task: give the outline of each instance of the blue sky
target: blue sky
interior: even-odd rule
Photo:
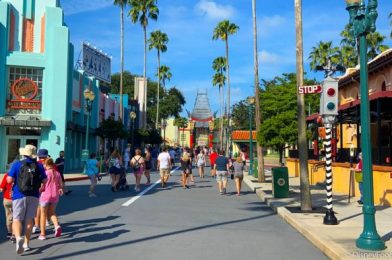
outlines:
[[[186,109],[191,110],[198,89],[207,90],[210,97],[210,103],[214,111],[218,111],[218,89],[212,86],[211,80],[214,73],[211,67],[213,59],[226,53],[224,42],[212,40],[212,33],[218,22],[226,18],[240,27],[238,33],[229,38],[230,50],[230,68],[232,103],[238,102],[253,93],[253,45],[251,0],[157,0],[160,11],[158,21],[149,21],[148,33],[159,29],[169,35],[168,52],[162,54],[161,63],[170,67],[173,76],[167,87],[175,86],[181,90],[187,99]],[[257,5],[259,61],[260,78],[269,79],[287,72],[295,72],[295,41],[294,0],[258,0]],[[87,41],[112,56],[112,72],[118,72],[120,65],[120,8],[113,6],[113,0],[61,0],[65,15],[65,20],[71,31],[71,40],[75,46],[75,57],[79,52],[82,41]],[[309,72],[307,58],[312,47],[320,41],[333,41],[336,45],[340,43],[340,33],[349,20],[344,0],[303,0],[303,29],[305,66],[309,77],[322,78],[322,73]],[[131,23],[129,17],[125,17],[125,68],[135,74],[143,74],[143,33],[140,25]],[[392,11],[392,0],[379,0],[377,30],[381,33],[389,36],[391,29],[387,15]],[[157,66],[157,51],[149,51],[147,61],[147,76],[153,79]],[[392,47],[392,41],[388,38],[386,44]]]

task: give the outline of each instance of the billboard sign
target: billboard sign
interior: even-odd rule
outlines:
[[[99,80],[103,81],[107,83],[111,83],[111,57],[103,53],[89,44],[84,42],[82,45],[82,55],[83,59],[82,64],[82,68],[88,75],[96,77]]]

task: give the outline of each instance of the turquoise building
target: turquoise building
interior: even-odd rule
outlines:
[[[19,147],[29,144],[48,149],[51,156],[55,159],[63,149],[66,154],[66,171],[81,168],[80,156],[85,140],[85,125],[88,117],[83,96],[83,91],[88,88],[94,91],[96,97],[100,96],[99,89],[99,82],[93,77],[89,77],[82,71],[74,71],[73,66],[74,47],[70,42],[70,32],[64,21],[64,16],[58,0],[0,0],[0,145],[1,149],[0,158],[0,172],[4,172],[12,161],[18,158]],[[93,130],[98,126],[99,114],[98,110],[99,102],[93,102],[90,125]],[[97,138],[92,129],[89,145],[90,151],[97,151]]]

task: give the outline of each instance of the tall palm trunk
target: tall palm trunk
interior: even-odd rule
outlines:
[[[121,69],[120,76],[120,100],[120,118],[123,119],[123,81],[124,61],[124,6],[122,5],[121,4],[120,21],[121,25],[120,40],[120,64]]]
[[[254,63],[255,97],[255,118],[256,132],[260,131],[261,118],[260,103],[259,85],[258,62],[258,56],[257,37],[257,33],[256,10],[256,0],[252,0],[253,27],[254,55]],[[262,146],[257,142],[256,148],[257,146],[258,176],[258,182],[265,182],[264,162]],[[254,151],[249,151],[252,152]]]
[[[297,95],[298,117],[298,146],[299,150],[300,172],[300,179],[301,201],[301,210],[311,210],[312,206],[310,190],[309,185],[308,162],[308,153],[306,133],[305,108],[304,95],[298,93],[298,86],[302,86],[304,81],[303,55],[302,20],[302,0],[295,0],[295,10],[296,32],[296,56],[297,78]]]
[[[147,53],[147,37],[146,26],[143,26],[144,40],[144,67],[143,71],[144,83],[144,105],[143,122],[143,128],[145,129],[147,126],[147,82],[146,71]]]
[[[157,93],[157,106],[156,119],[156,123],[155,128],[158,129],[159,117],[159,112],[160,96],[160,52],[158,48],[158,76]]]
[[[222,149],[223,141],[223,98],[222,91],[223,93],[222,86],[219,86],[219,90],[220,104],[220,130],[219,134],[220,144],[220,149]]]
[[[228,36],[227,34],[225,44],[226,42],[226,67],[227,87],[227,96],[228,94],[227,101],[227,118],[228,120],[225,133],[226,133],[226,156],[229,156],[230,152],[229,151],[230,146],[229,137],[230,136],[229,129],[231,125],[231,123],[230,116],[231,118],[230,111],[230,87],[229,68],[229,51]]]

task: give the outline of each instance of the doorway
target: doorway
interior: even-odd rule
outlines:
[[[8,169],[10,164],[15,160],[17,160],[20,158],[19,155],[19,148],[23,147],[28,144],[34,145],[35,147],[39,147],[38,146],[40,139],[38,136],[7,136],[6,147],[7,154],[6,155],[6,168]]]

